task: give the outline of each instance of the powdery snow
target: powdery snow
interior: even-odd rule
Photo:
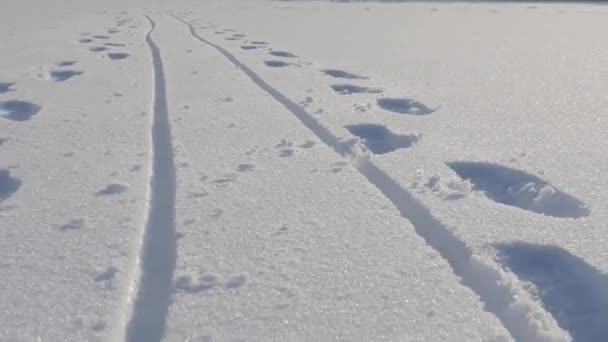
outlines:
[[[600,341],[608,338],[606,226],[608,191],[604,117],[608,87],[601,76],[608,60],[604,42],[608,9],[592,4],[345,3],[318,1],[132,1],[39,3],[27,0],[2,13],[0,89],[0,302],[0,341],[283,341],[331,340],[442,341]]]

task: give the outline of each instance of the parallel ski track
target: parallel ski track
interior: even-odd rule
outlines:
[[[132,314],[125,323],[123,337],[126,342],[155,342],[163,340],[167,314],[170,302],[173,275],[177,258],[176,243],[175,212],[176,184],[176,173],[175,169],[164,73],[160,50],[152,38],[156,25],[152,18],[146,16],[151,26],[145,38],[146,42],[150,49],[153,64],[154,86],[153,118],[151,130],[151,159],[147,218],[142,237],[141,244],[127,300],[130,307],[126,309]]]
[[[400,212],[403,217],[412,223],[417,234],[424,239],[426,243],[442,255],[450,265],[454,273],[461,278],[462,283],[477,294],[487,310],[496,316],[515,339],[522,342],[547,341],[566,341],[570,338],[565,331],[562,336],[551,336],[546,331],[559,329],[553,317],[531,299],[521,300],[523,291],[520,284],[514,284],[513,279],[506,276],[498,265],[474,254],[471,248],[454,234],[453,230],[438,219],[406,188],[401,185],[388,174],[373,163],[367,154],[358,152],[357,146],[342,140],[325,127],[310,114],[268,83],[224,48],[200,36],[191,24],[180,18],[170,15],[176,20],[186,25],[194,38],[214,48],[245,74],[255,84],[287,109],[306,127],[329,147],[352,164],[364,177],[388,198]],[[542,312],[541,318],[534,316],[534,313]]]

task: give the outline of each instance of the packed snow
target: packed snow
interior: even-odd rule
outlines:
[[[293,1],[248,0],[7,1],[0,13],[0,237],[0,341],[464,341],[608,341],[608,199],[607,84],[608,58],[604,32],[608,32],[608,7],[597,4]]]

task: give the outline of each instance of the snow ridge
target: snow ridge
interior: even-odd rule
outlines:
[[[495,263],[479,256],[463,241],[454,234],[452,228],[444,224],[438,219],[404,187],[374,164],[370,153],[356,140],[345,140],[338,137],[305,110],[267,83],[254,72],[225,49],[201,37],[190,23],[177,17],[171,17],[185,24],[194,38],[214,48],[248,76],[254,83],[280,103],[295,116],[311,131],[327,145],[343,157],[349,160],[356,169],[394,204],[404,218],[410,221],[415,228],[417,234],[446,259],[455,274],[461,278],[463,285],[467,286],[479,296],[486,310],[494,314],[517,341],[567,341],[571,339],[566,332],[560,329],[553,317],[528,296],[522,285],[513,274],[505,272]]]
[[[150,49],[153,63],[154,81],[153,121],[151,131],[151,143],[152,153],[147,220],[143,234],[135,274],[132,280],[129,302],[132,306],[130,319],[126,327],[125,342],[149,342],[160,341],[163,337],[172,288],[172,280],[177,258],[176,243],[175,212],[176,182],[176,174],[174,160],[163,66],[160,51],[151,36],[157,24],[146,15],[151,27],[145,39]]]

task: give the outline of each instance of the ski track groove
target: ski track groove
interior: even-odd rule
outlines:
[[[346,159],[373,185],[391,201],[405,219],[411,222],[417,234],[421,237],[446,260],[456,275],[461,278],[461,283],[477,294],[487,311],[496,316],[516,341],[528,342],[539,341],[554,341],[569,340],[567,333],[559,328],[551,315],[544,310],[539,304],[528,298],[521,300],[525,292],[519,282],[507,276],[495,262],[488,261],[474,254],[471,248],[454,234],[453,229],[440,221],[409,191],[384,171],[375,165],[368,153],[361,153],[360,147],[351,140],[345,141],[335,135],[318,121],[309,113],[269,84],[224,48],[200,36],[189,22],[173,15],[169,15],[174,19],[186,25],[194,38],[214,48],[238,68],[256,85],[271,96],[297,118],[306,127],[330,148]],[[552,326],[560,330],[563,336],[548,336],[547,326]],[[533,315],[542,313],[542,318]]]
[[[153,116],[150,136],[151,140],[151,171],[149,180],[147,218],[141,240],[141,244],[127,298],[130,313],[123,336],[126,342],[160,342],[164,336],[166,319],[171,298],[173,273],[175,269],[177,255],[175,217],[176,177],[165,83],[163,65],[160,50],[152,38],[156,24],[148,15],[146,17],[150,24],[150,29],[146,35],[145,40],[151,51],[154,87]]]

